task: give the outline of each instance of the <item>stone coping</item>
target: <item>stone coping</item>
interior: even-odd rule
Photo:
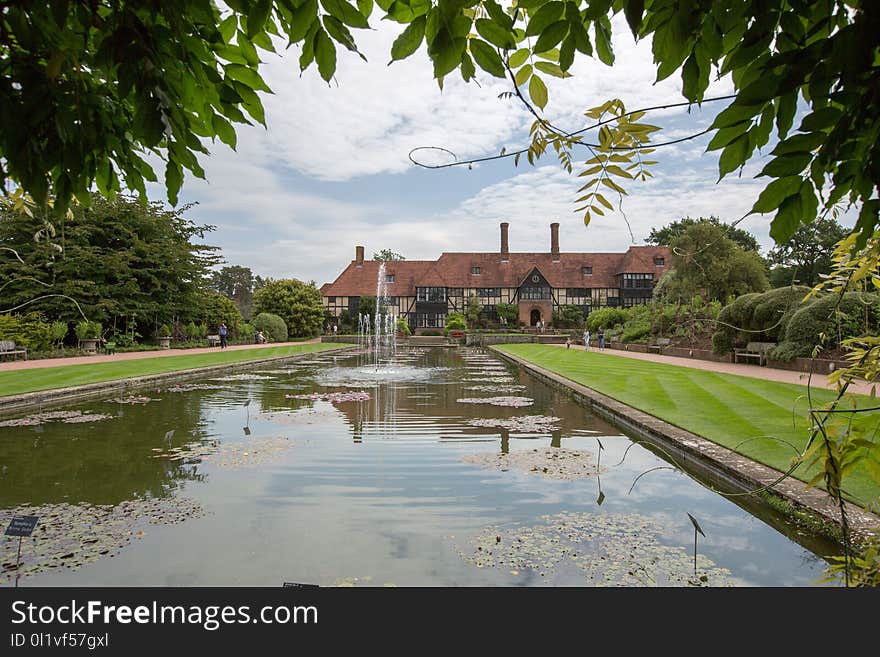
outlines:
[[[116,392],[126,391],[130,389],[150,387],[156,384],[174,380],[186,380],[203,377],[215,373],[227,373],[231,371],[243,370],[273,362],[292,360],[349,350],[356,348],[348,346],[296,354],[291,354],[189,369],[80,385],[70,387],[50,389],[0,397],[0,416],[32,406],[44,406]]]
[[[565,389],[573,393],[575,398],[600,416],[614,424],[629,431],[669,452],[680,466],[690,466],[698,470],[709,470],[711,474],[727,482],[736,490],[747,492],[763,489],[769,490],[797,506],[806,508],[828,521],[840,526],[839,508],[835,500],[819,488],[807,489],[805,483],[792,477],[777,482],[784,473],[755,461],[706,439],[625,404],[565,377],[494,347],[487,347],[503,359],[519,366],[530,374],[554,387]],[[847,517],[852,532],[858,537],[874,536],[880,526],[880,517],[852,503],[845,502]]]

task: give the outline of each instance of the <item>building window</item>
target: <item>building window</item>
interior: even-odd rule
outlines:
[[[415,316],[415,327],[420,328],[443,328],[445,325],[445,314],[437,313],[417,313]]]
[[[449,297],[463,297],[463,288],[448,288],[447,295]]]
[[[446,302],[446,287],[419,287],[417,290],[417,301],[422,302]]]
[[[387,274],[386,277],[386,282],[389,283],[393,283],[395,280],[395,275],[393,274]]]
[[[652,287],[653,283],[653,274],[622,274],[622,287],[627,289],[638,288],[643,289]]]
[[[531,300],[550,299],[550,287],[536,287],[528,286],[520,288],[520,298],[524,300]]]
[[[569,297],[591,297],[589,288],[568,288],[566,291],[566,295]]]
[[[665,264],[665,258],[663,257],[655,257],[654,260],[654,264],[657,266],[664,266]]]
[[[328,303],[330,303],[332,304],[336,302],[336,297],[334,296],[330,296],[332,297],[328,297]]]
[[[476,296],[483,298],[492,297],[500,297],[501,293],[501,288],[477,288],[476,292]]]
[[[471,269],[471,274],[474,275],[479,275],[481,272],[481,268],[478,266],[472,266]]]
[[[585,275],[592,275],[592,267],[590,266],[583,266],[582,269],[582,274]]]

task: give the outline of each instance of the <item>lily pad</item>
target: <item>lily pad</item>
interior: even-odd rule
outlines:
[[[89,412],[75,411],[52,411],[34,414],[25,417],[0,422],[0,427],[12,427],[35,426],[53,422],[74,423],[84,423],[100,421],[113,418],[109,415]]]
[[[462,459],[466,462],[504,471],[513,469],[538,474],[552,479],[569,480],[592,478],[605,471],[605,467],[598,467],[592,460],[592,453],[585,451],[579,451],[562,448],[549,447],[540,450],[536,449],[503,453],[491,453],[469,454]]]
[[[463,398],[457,399],[457,403],[476,404],[484,404],[507,407],[520,407],[533,405],[534,401],[532,398],[515,396],[496,396],[498,397],[476,398]]]
[[[472,426],[489,427],[497,427],[507,429],[512,432],[526,433],[550,431],[558,429],[561,419],[553,416],[532,415],[507,418],[481,418],[468,420],[466,423]]]

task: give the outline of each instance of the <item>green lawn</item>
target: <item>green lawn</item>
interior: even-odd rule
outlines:
[[[185,355],[119,361],[0,372],[0,397],[15,394],[115,380],[246,361],[316,352],[350,345],[339,343],[311,343],[301,345],[241,350]]]
[[[793,449],[767,436],[787,441],[802,449],[809,437],[807,391],[805,386],[782,383],[633,359],[595,351],[567,350],[558,347],[534,344],[509,344],[499,348],[505,351],[648,413],[779,470],[786,470],[794,453]],[[851,499],[863,505],[880,495],[880,486],[861,468],[847,475],[845,487]],[[858,414],[855,425],[866,429],[870,438],[880,421],[880,412]],[[830,401],[835,395],[833,391],[814,388],[812,394],[814,405]],[[875,407],[876,401],[862,396],[859,401]],[[803,480],[810,479],[802,469],[794,475]],[[744,444],[739,444],[750,438],[759,438]]]

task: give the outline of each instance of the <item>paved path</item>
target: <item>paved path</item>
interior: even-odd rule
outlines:
[[[5,361],[0,364],[0,372],[7,371],[46,368],[60,366],[109,362],[116,362],[122,360],[132,360],[213,353],[220,351],[220,347],[205,347],[207,348],[175,349],[119,353],[111,355],[101,355],[29,360]],[[229,346],[223,351],[255,350],[280,347],[293,346],[320,342],[320,338],[316,338],[306,341],[278,343],[271,343],[260,345],[250,344]]]
[[[772,381],[805,385],[809,383],[814,386],[834,389],[834,385],[829,383],[826,374],[814,373],[811,381],[808,374],[802,372],[778,369],[764,366],[718,362],[648,353],[634,352],[615,349],[606,349],[600,350],[593,346],[590,350],[596,352],[600,351],[605,354],[686,367],[690,368],[738,375]],[[869,395],[873,384],[862,381],[853,383],[849,388],[849,392]],[[575,349],[584,350],[583,346],[571,345]],[[550,346],[565,348],[565,345],[554,344]]]

